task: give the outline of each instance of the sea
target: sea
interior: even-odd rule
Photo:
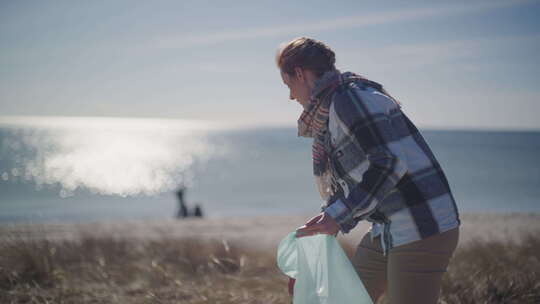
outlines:
[[[190,211],[199,205],[205,217],[226,217],[318,214],[322,203],[314,182],[311,159],[311,139],[298,137],[295,127],[250,126],[244,127],[191,120],[85,117],[2,117],[0,121],[0,223],[31,222],[69,222],[156,219],[175,218],[178,213],[178,190],[183,188],[184,199]],[[504,213],[540,213],[540,135],[538,131],[440,130],[421,129],[422,133],[444,169],[461,212]]]

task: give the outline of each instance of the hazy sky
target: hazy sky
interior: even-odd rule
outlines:
[[[540,1],[486,0],[444,1],[145,1],[0,1],[0,115],[108,116],[159,117],[217,120],[248,124],[263,123],[295,125],[301,109],[299,105],[288,100],[288,92],[273,61],[278,44],[303,35],[324,41],[336,51],[338,68],[355,72],[384,84],[389,92],[403,103],[403,109],[420,127],[455,128],[540,128]]]

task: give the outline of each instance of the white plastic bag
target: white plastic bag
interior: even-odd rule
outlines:
[[[335,237],[325,234],[297,238],[293,232],[283,239],[278,247],[277,260],[278,266],[285,275],[296,279],[294,289],[293,304],[372,304],[372,300],[347,257]]]

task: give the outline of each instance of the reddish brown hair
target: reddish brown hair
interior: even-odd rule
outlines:
[[[327,71],[335,69],[335,53],[327,46],[321,42],[310,38],[300,37],[282,45],[278,50],[276,57],[276,62],[281,71],[290,75],[294,75],[294,69],[298,67],[312,71],[315,75],[319,77]]]

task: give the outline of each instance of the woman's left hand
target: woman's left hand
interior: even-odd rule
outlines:
[[[294,294],[294,289],[295,281],[297,281],[293,278],[289,278],[288,287],[288,291],[290,296],[293,296]]]
[[[336,235],[339,231],[339,226],[335,220],[330,216],[324,212],[314,217],[308,221],[305,225],[301,227],[296,230],[296,237],[301,237],[313,235],[318,234],[325,234]]]

